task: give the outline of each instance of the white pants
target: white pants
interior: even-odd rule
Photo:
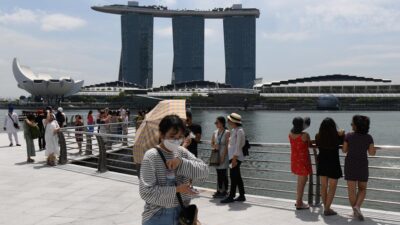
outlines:
[[[8,132],[8,134],[9,140],[11,144],[13,143],[12,138],[13,135],[16,143],[17,144],[19,144],[17,132]]]

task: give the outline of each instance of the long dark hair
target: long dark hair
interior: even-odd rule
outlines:
[[[326,117],[322,122],[319,129],[319,132],[316,136],[316,143],[318,147],[323,147],[328,148],[330,147],[335,148],[340,144],[340,140],[339,135],[337,130],[337,126],[335,122],[332,118]]]

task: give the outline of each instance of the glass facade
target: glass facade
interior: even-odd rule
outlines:
[[[122,47],[119,74],[119,80],[135,83],[145,88],[152,88],[153,80],[153,15],[141,15],[133,13],[121,14],[121,25]]]
[[[255,34],[256,30],[256,16],[239,16],[237,17],[226,17],[223,19],[224,35],[226,76],[225,83],[229,84],[236,88],[252,88],[254,83],[256,70],[256,38]]]
[[[172,77],[172,84],[190,81],[204,81],[204,17],[189,16],[172,17],[173,35],[173,45],[174,53]]]

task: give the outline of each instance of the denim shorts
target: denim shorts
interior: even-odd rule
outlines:
[[[178,207],[172,208],[163,208],[160,210],[148,220],[143,223],[143,225],[178,225],[179,213],[180,215],[181,208],[179,205]]]

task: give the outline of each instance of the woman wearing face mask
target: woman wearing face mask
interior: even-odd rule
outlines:
[[[177,115],[171,115],[163,118],[159,124],[160,144],[155,148],[148,150],[145,154],[142,162],[140,174],[140,194],[142,199],[146,202],[142,216],[142,223],[145,225],[177,225],[179,214],[181,209],[176,194],[181,193],[184,205],[189,205],[190,201],[192,195],[196,194],[190,187],[189,180],[195,181],[204,180],[208,177],[208,167],[202,160],[198,159],[190,152],[180,146],[183,141],[185,126],[182,120]],[[168,168],[167,169],[157,149],[159,149],[166,159]]]

